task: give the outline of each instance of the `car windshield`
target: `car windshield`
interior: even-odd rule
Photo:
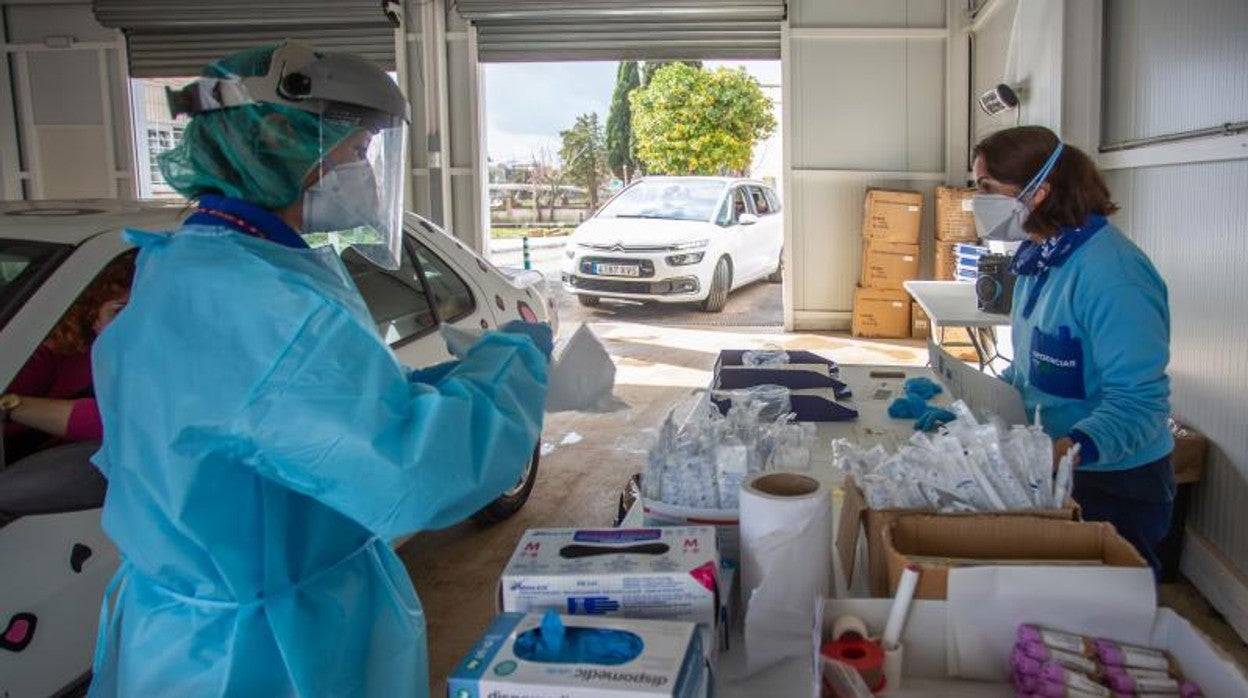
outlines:
[[[28,241],[0,239],[0,324],[6,321],[11,314],[16,312],[25,297],[32,293],[61,258],[63,253],[69,250],[68,246]]]
[[[707,221],[713,216],[720,202],[725,186],[723,182],[711,180],[654,180],[640,182],[630,187],[606,205],[598,214],[598,218],[641,218],[698,221]]]

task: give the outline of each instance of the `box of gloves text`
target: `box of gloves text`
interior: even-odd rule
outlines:
[[[703,656],[700,634],[693,623],[582,616],[545,616],[541,614],[501,613],[447,679],[447,695],[454,698],[566,698],[570,696],[591,696],[602,698],[704,698],[709,694],[712,679]]]
[[[714,659],[720,646],[720,610],[721,570],[714,526],[693,526],[626,529],[531,529],[524,534],[502,575],[499,592],[502,612],[538,612],[551,610],[572,616],[591,615],[694,622],[704,630],[703,644],[709,658]]]

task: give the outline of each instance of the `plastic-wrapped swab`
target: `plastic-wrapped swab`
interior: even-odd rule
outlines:
[[[917,434],[896,453],[888,454],[880,445],[864,450],[843,439],[833,443],[834,465],[856,478],[872,508],[921,508],[942,511],[994,511],[1056,508],[1062,506],[1069,496],[1071,482],[1070,467],[1064,474],[1059,470],[1057,481],[1053,477],[1051,442],[1040,427],[1034,425],[1007,427],[998,418],[979,422],[966,404],[959,401],[949,408],[959,418],[934,435]]]

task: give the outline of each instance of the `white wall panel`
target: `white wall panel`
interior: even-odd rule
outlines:
[[[995,0],[999,5],[973,34],[971,58],[971,94],[974,98],[1005,80],[1006,62],[1011,32],[1018,0]],[[1016,113],[1010,112],[994,117],[986,115],[972,100],[971,112],[972,144],[993,132],[1014,125]]]
[[[1106,40],[1104,98],[1104,138],[1106,143],[1197,129],[1248,119],[1248,6],[1244,0],[1190,0],[1182,3],[1169,0],[1107,0],[1105,6]]]
[[[1150,256],[1169,286],[1172,329],[1171,352],[1172,403],[1175,414],[1210,437],[1213,448],[1205,481],[1199,485],[1189,524],[1213,543],[1243,574],[1248,574],[1248,420],[1244,395],[1248,395],[1248,324],[1245,311],[1248,296],[1248,204],[1248,161],[1116,171],[1108,176],[1111,190],[1124,208],[1116,221]]]
[[[103,41],[110,42],[116,39],[115,33],[96,22],[90,8],[90,2],[78,3],[12,4],[6,6],[9,33],[8,40],[14,43],[41,43],[46,36],[70,36],[80,42]]]
[[[889,27],[932,28],[945,26],[945,0],[825,0],[821,2],[790,2],[790,26],[807,28],[814,27]]]
[[[795,39],[791,53],[794,62],[792,99],[796,113],[794,167],[878,170],[944,170],[944,73],[945,49],[943,41],[904,39],[862,40],[815,39]]]

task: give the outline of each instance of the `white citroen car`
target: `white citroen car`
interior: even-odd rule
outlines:
[[[14,512],[0,510],[0,698],[38,698],[79,692],[89,672],[102,593],[118,563],[118,553],[100,527],[100,502],[78,497],[64,507],[46,503]],[[0,203],[0,390],[9,383],[84,288],[112,260],[129,249],[120,232],[125,227],[156,231],[176,229],[185,205],[93,201]],[[558,329],[553,305],[522,276],[540,279],[538,274],[498,270],[458,241],[418,215],[406,215],[402,266],[396,271],[381,270],[350,250],[342,256],[371,312],[378,330],[405,364],[419,368],[451,358],[437,330],[440,323],[467,330],[490,329],[515,319],[549,322]],[[536,443],[520,481],[473,517],[488,523],[506,518],[523,506],[534,484],[540,452]],[[29,457],[90,467],[86,460],[94,449],[92,444],[54,446]],[[7,467],[0,447],[0,470]]]
[[[760,280],[782,281],[783,222],[778,195],[767,185],[758,181],[731,178],[690,176],[686,177],[646,177],[622,190],[576,230],[568,243],[562,278],[566,290],[577,295],[581,305],[596,306],[602,298],[669,303],[700,303],[704,311],[721,312],[731,291]]]

